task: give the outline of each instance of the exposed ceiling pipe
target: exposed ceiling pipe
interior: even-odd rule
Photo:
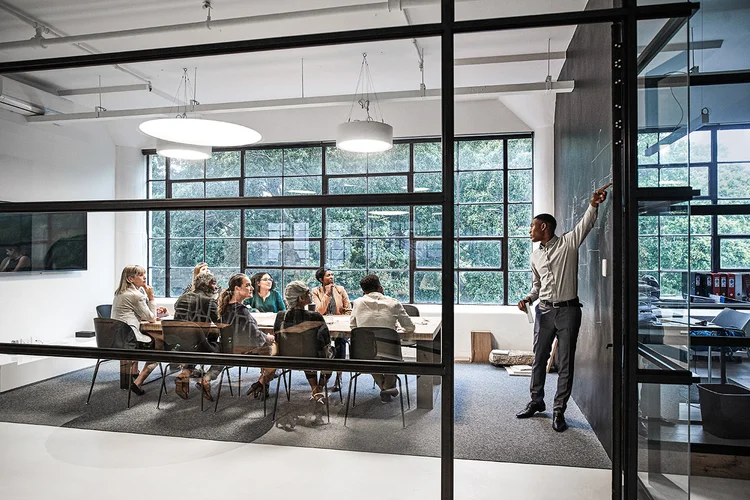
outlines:
[[[353,95],[335,95],[300,98],[290,98],[267,100],[221,103],[198,105],[194,106],[194,114],[201,115],[223,113],[336,106],[350,106],[353,100],[359,96]],[[166,115],[175,111],[175,106],[167,107],[134,109],[62,114],[52,114],[41,116],[30,116],[25,119],[30,123],[55,123],[96,120],[131,118],[141,118]],[[545,82],[531,83],[462,87],[455,89],[455,97],[460,100],[481,99],[494,99],[501,95],[520,93],[547,92],[547,86]],[[387,101],[394,102],[425,100],[438,100],[441,96],[441,89],[430,89],[425,91],[419,90],[397,91],[378,93],[378,101],[383,102]],[[553,81],[551,91],[557,93],[573,92],[574,81]]]
[[[5,11],[32,27],[36,30],[37,34],[42,33],[51,34],[59,38],[51,38],[45,39],[45,43],[52,40],[58,40],[67,37],[65,33],[29,15],[4,1],[0,1],[0,9]],[[149,86],[151,92],[169,101],[173,101],[174,97],[152,86],[150,78],[135,71],[120,65],[112,66],[117,70],[127,74],[145,83]],[[73,43],[81,51],[91,54],[97,54],[101,52],[92,47],[82,43]],[[26,83],[41,90],[48,91],[38,86]]]
[[[59,96],[83,95],[109,93],[128,92],[145,90],[150,91],[152,87],[148,84],[134,84],[132,85],[121,85],[102,87],[81,88],[73,89],[60,89],[55,92]]]
[[[316,17],[341,14],[357,14],[377,12],[386,12],[435,5],[439,4],[439,0],[390,0],[357,5],[342,6],[258,15],[226,19],[212,19],[209,27],[218,29],[233,26],[242,26],[254,23],[264,23],[276,21],[289,21],[293,19],[308,19]],[[0,51],[32,47],[41,47],[45,48],[52,45],[71,44],[128,37],[189,31],[207,28],[206,20],[196,22],[140,28],[66,36],[60,36],[56,38],[45,38],[39,34],[27,40],[0,43]],[[0,2],[3,7],[12,12],[8,7],[4,2]],[[464,2],[478,0],[459,0]],[[36,24],[49,28],[40,23]]]
[[[494,56],[463,58],[454,59],[454,65],[458,66],[471,65],[496,64],[539,61],[558,60],[564,60],[566,57],[566,52],[562,51],[561,52],[517,54]]]

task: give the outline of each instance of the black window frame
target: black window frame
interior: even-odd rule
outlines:
[[[457,252],[454,270],[455,293],[454,302],[458,304],[478,304],[474,302],[462,302],[460,277],[465,273],[500,273],[503,283],[502,290],[503,300],[484,305],[506,305],[516,303],[509,295],[509,273],[530,273],[530,268],[509,270],[509,239],[529,239],[526,235],[509,234],[509,206],[528,204],[533,215],[533,191],[534,165],[533,161],[534,133],[518,133],[463,136],[456,137],[457,179],[460,172],[499,172],[502,176],[502,200],[490,202],[463,202],[456,197],[459,214],[462,206],[490,204],[503,207],[502,234],[490,236],[463,236],[456,230],[454,240],[457,250],[463,242],[496,242],[500,247],[500,265],[496,267],[461,267]],[[329,173],[326,163],[328,149],[336,147],[334,142],[283,143],[251,147],[216,149],[215,152],[238,151],[240,160],[240,177],[210,178],[206,177],[206,161],[203,161],[203,177],[172,179],[169,157],[159,160],[164,167],[164,178],[152,178],[150,165],[156,151],[144,151],[147,174],[147,197],[151,198],[152,186],[156,183],[164,183],[165,198],[171,198],[175,186],[186,183],[203,183],[204,198],[206,182],[225,181],[238,182],[239,197],[247,196],[247,181],[256,178],[281,178],[281,195],[290,196],[284,187],[286,176],[283,165],[280,175],[254,176],[247,171],[247,152],[258,150],[287,150],[305,148],[321,148],[321,174],[307,177],[320,177],[322,194],[329,195],[329,182],[334,179],[364,179],[366,193],[369,179],[397,176],[406,176],[406,192],[415,192],[415,175],[433,173],[441,175],[441,165],[437,164],[434,170],[417,170],[415,166],[415,145],[422,143],[441,143],[438,137],[395,139],[393,145],[408,144],[409,162],[407,171],[379,172],[349,173]],[[247,261],[248,243],[271,240],[267,237],[247,236],[246,231],[246,211],[240,209],[240,261],[235,271],[251,274],[260,269],[269,270],[285,283],[289,272],[312,272],[327,262],[327,207],[322,207],[320,235],[308,237],[308,241],[319,243],[320,263],[317,267],[288,265],[284,262],[283,247],[285,242],[298,240],[282,229],[280,237],[272,240],[280,242],[282,255],[279,266],[252,265]],[[438,302],[420,301],[416,294],[416,273],[442,272],[440,268],[418,265],[416,247],[423,242],[441,242],[441,235],[419,236],[415,234],[415,205],[404,206],[409,212],[409,234],[400,239],[408,240],[408,265],[402,269],[376,269],[370,266],[369,244],[373,240],[390,239],[366,234],[359,238],[365,239],[365,269],[335,269],[342,272],[402,272],[407,274],[408,296],[399,297],[405,302],[421,304],[433,304]],[[165,213],[165,237],[152,237],[151,212],[147,213],[148,255],[149,274],[163,279],[164,297],[176,297],[172,286],[170,253],[172,237],[170,233],[171,211]],[[494,169],[462,169],[460,165],[460,144],[475,141],[497,141],[502,141],[502,165]],[[530,201],[509,201],[509,176],[511,171],[530,171],[532,180]],[[531,162],[528,168],[509,169],[509,140],[528,139],[531,144]],[[151,245],[156,239],[164,242],[165,261],[163,267],[154,265],[152,260]],[[205,214],[204,210],[204,260],[206,256],[206,242],[209,238],[205,235]],[[286,209],[279,209],[282,214],[282,228]]]
[[[640,233],[639,227],[639,239],[653,237],[657,238],[657,269],[641,269],[639,264],[639,274],[650,272],[655,272],[659,274],[659,282],[662,283],[662,274],[669,273],[708,272],[750,272],[750,263],[745,268],[735,267],[725,267],[721,265],[721,245],[723,241],[739,239],[750,239],[750,227],[744,234],[719,234],[718,220],[721,215],[691,215],[689,234],[662,234],[662,218],[667,216],[658,216],[656,233]],[[706,125],[693,132],[705,131],[710,133],[711,142],[710,149],[710,157],[708,161],[691,161],[690,156],[685,163],[661,163],[659,155],[656,163],[651,164],[638,163],[639,177],[641,172],[653,169],[657,172],[656,185],[662,187],[661,176],[664,170],[680,168],[687,168],[689,173],[695,168],[708,168],[708,193],[702,193],[693,199],[691,206],[699,203],[714,205],[735,201],[750,203],[750,198],[719,198],[718,171],[721,164],[750,163],[750,160],[737,162],[733,161],[719,161],[718,154],[718,132],[726,130],[750,130],[750,123],[728,125]],[[688,269],[665,269],[661,267],[661,251],[663,238],[690,236],[692,246],[692,239],[698,237],[710,237],[710,269],[697,268],[693,266],[692,250],[688,262]],[[694,217],[709,217],[710,233],[699,233],[693,232]],[[666,128],[639,130],[639,134],[669,134],[673,130]]]

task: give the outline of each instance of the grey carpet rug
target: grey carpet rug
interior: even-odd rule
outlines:
[[[309,398],[309,388],[302,372],[294,372],[291,402],[285,399],[282,383],[277,422],[271,422],[274,393],[268,401],[268,416],[264,418],[262,402],[243,393],[257,376],[256,368],[244,373],[242,397],[236,395],[236,367],[232,372],[235,394],[231,398],[225,382],[217,413],[207,404],[206,411],[200,413],[200,391],[191,386],[190,400],[185,401],[174,395],[174,376],[167,379],[168,395],[163,396],[160,411],[156,407],[160,382],[147,383],[143,397],[133,395],[131,409],[126,409],[127,392],[119,390],[119,367],[117,361],[102,364],[89,406],[84,404],[94,369],[87,369],[0,394],[0,421],[227,441],[425,456],[440,456],[440,406],[431,411],[416,409],[416,379],[409,376],[413,409],[406,411],[406,429],[402,428],[398,397],[388,404],[381,403],[378,391],[373,389],[371,376],[362,376],[358,386],[356,407],[350,409],[347,427],[343,426],[345,407],[336,393],[330,396],[331,424]],[[611,464],[604,450],[575,403],[571,401],[565,416],[571,429],[561,435],[551,429],[551,410],[527,420],[517,420],[514,415],[528,402],[528,377],[510,377],[505,370],[482,364],[455,364],[455,457],[461,459],[599,468],[609,468]],[[547,387],[554,393],[556,375],[548,376]],[[547,405],[551,409],[553,394],[548,394]],[[216,397],[217,381],[212,389]],[[345,374],[344,389],[349,384]]]

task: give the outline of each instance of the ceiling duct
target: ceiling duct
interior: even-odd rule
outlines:
[[[24,100],[7,94],[3,86],[3,79],[0,77],[0,109],[4,109],[14,113],[26,116],[32,116],[43,115],[45,112],[45,108]]]

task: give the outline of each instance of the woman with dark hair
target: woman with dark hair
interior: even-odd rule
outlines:
[[[233,344],[235,353],[269,356],[277,355],[278,351],[274,335],[264,333],[260,330],[257,322],[243,303],[243,301],[252,297],[254,292],[250,279],[244,274],[238,273],[230,278],[227,289],[223,291],[219,298],[218,311],[221,318],[222,333],[233,333]],[[264,389],[267,397],[269,383],[274,378],[275,372],[274,368],[261,369],[261,374],[257,382],[253,383],[247,393],[257,398],[261,396]],[[225,327],[235,325],[226,332]]]
[[[6,256],[0,263],[0,272],[8,272],[31,271],[31,262],[29,258],[25,253],[21,251],[21,247],[18,245],[10,245],[6,247]]]
[[[274,333],[277,335],[283,332],[288,334],[293,333],[303,335],[317,335],[318,357],[325,358],[333,358],[333,351],[331,347],[330,332],[322,315],[315,311],[310,311],[305,307],[312,303],[311,293],[306,283],[302,281],[294,281],[285,288],[285,298],[290,307],[288,311],[278,312],[274,325]],[[317,402],[325,404],[325,395],[324,388],[331,374],[330,372],[320,372],[319,377],[317,371],[305,371],[305,375],[312,390],[312,398]]]
[[[276,284],[269,274],[264,272],[259,272],[252,276],[251,281],[254,290],[253,295],[248,305],[254,308],[259,312],[277,312],[286,310],[286,306],[280,294],[276,289]]]
[[[323,315],[345,315],[350,314],[352,309],[347,292],[343,287],[334,284],[334,274],[329,268],[321,267],[316,272],[316,278],[322,285],[312,290],[312,295],[317,311]],[[343,338],[337,338],[334,340],[335,350],[335,358],[340,359],[346,359],[346,353],[347,339]],[[336,392],[340,391],[341,383],[341,372],[337,372],[332,392]]]

